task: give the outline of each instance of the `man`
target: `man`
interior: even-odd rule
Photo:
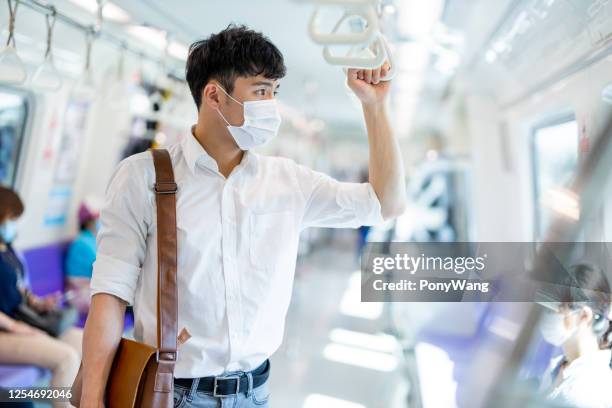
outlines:
[[[178,331],[184,330],[190,337],[180,348],[175,368],[175,401],[180,406],[205,407],[230,406],[242,407],[267,406],[268,357],[281,345],[285,317],[290,301],[300,230],[309,226],[352,227],[378,223],[403,212],[405,196],[403,169],[398,144],[391,132],[383,104],[390,83],[380,81],[389,67],[373,70],[349,70],[349,85],[361,100],[370,144],[369,183],[342,183],[283,158],[260,156],[248,150],[274,136],[280,124],[274,98],[285,69],[282,55],[276,47],[261,34],[243,27],[229,26],[226,30],[191,45],[186,70],[186,78],[198,109],[198,122],[192,129],[193,136],[169,148],[177,184],[178,284]],[[124,311],[127,304],[135,305],[135,339],[156,345],[156,229],[153,185],[155,177],[151,154],[146,152],[131,157],[120,163],[109,185],[106,205],[102,210],[97,255],[91,287],[93,296],[90,314],[85,328],[83,407],[100,407],[111,363],[122,332]],[[221,383],[228,375],[238,375],[245,386],[219,397],[213,395],[211,377]]]

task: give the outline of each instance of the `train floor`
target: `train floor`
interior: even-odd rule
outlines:
[[[355,236],[347,231],[328,245],[323,245],[298,260],[292,302],[288,312],[284,343],[271,359],[272,371],[270,387],[272,407],[331,408],[402,408],[406,406],[407,385],[402,374],[402,365],[397,343],[392,336],[384,334],[386,327],[381,304],[360,302],[360,286],[359,265],[353,244]]]

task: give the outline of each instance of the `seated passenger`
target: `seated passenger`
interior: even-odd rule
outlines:
[[[57,308],[57,296],[39,297],[30,293],[25,282],[24,267],[12,245],[13,240],[17,234],[16,221],[25,209],[18,195],[8,188],[0,187],[0,364],[35,365],[50,369],[52,373],[51,386],[58,387],[67,387],[72,385],[80,363],[81,353],[82,330],[74,328],[67,329],[56,339],[42,330],[17,319],[17,312],[21,305],[27,305],[30,309],[43,314],[47,311],[51,311]]]
[[[68,250],[65,265],[66,283],[67,290],[71,292],[71,297],[70,302],[82,315],[86,315],[89,309],[90,299],[89,287],[92,274],[92,269],[96,256],[96,236],[98,227],[98,212],[85,203],[81,203],[78,213],[80,232],[76,239],[71,244]]]
[[[611,343],[612,327],[609,317],[611,301],[610,286],[606,277],[598,267],[584,263],[573,266],[561,283],[556,294],[559,304],[555,312],[546,311],[541,322],[541,330],[544,340],[563,349],[563,356],[553,360],[542,384],[550,399],[582,408],[612,408],[612,360]]]

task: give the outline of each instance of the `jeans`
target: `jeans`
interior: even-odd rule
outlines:
[[[174,385],[174,408],[269,408],[268,400],[269,398],[268,381],[255,388],[251,385],[247,391],[232,395],[219,397],[215,397],[209,392],[203,392],[197,390],[199,379],[194,379],[192,386],[188,388],[178,385]],[[245,374],[251,378],[250,384],[252,384],[252,378],[250,373]],[[227,373],[228,376],[234,373]]]

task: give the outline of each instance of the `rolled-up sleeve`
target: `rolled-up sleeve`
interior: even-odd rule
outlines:
[[[375,225],[384,222],[381,211],[380,203],[375,192],[369,183],[360,183],[340,182],[326,175],[296,164],[296,177],[305,201],[304,213],[302,223],[302,228],[311,227],[355,228],[365,225]]]
[[[136,287],[145,256],[147,231],[150,224],[151,205],[148,198],[147,183],[144,166],[145,161],[141,159],[137,162],[131,159],[126,159],[119,164],[112,177],[106,192],[105,202],[100,214],[100,229],[97,236],[97,249],[96,260],[93,266],[93,274],[91,282],[91,296],[100,293],[107,293],[115,296],[132,305],[135,297]]]

